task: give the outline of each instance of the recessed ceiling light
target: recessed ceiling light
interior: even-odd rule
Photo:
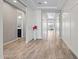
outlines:
[[[47,4],[49,2],[45,1],[44,0],[44,4]]]
[[[18,16],[18,19],[21,19],[22,17],[23,16]]]
[[[18,1],[14,0],[12,1],[16,3]]]

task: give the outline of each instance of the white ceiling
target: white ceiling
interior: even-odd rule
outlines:
[[[49,13],[51,11],[56,11],[61,10],[67,1],[68,0],[16,0],[14,1],[16,1],[20,2],[15,4],[18,5],[20,3],[24,5],[28,7],[29,6],[32,8],[42,9],[41,8],[43,9],[41,10],[47,11],[49,10]],[[13,1],[11,2],[9,3],[15,3],[13,2],[14,0],[8,0],[6,1]],[[47,1],[47,4],[44,4],[44,1]],[[39,4],[40,1],[41,4]],[[19,7],[20,7],[20,6],[19,5]],[[44,9],[45,9],[46,10],[44,10]],[[53,9],[54,10],[52,10],[52,9]]]
[[[2,0],[5,2],[18,9],[24,12],[26,12],[26,6],[25,6],[22,4],[17,0]]]
[[[59,10],[63,7],[67,0],[21,0],[24,1],[24,2],[27,6],[29,4],[31,7],[42,8],[54,9],[58,9]],[[45,1],[49,2],[46,4],[42,3]],[[39,4],[39,2],[41,3],[43,4]]]

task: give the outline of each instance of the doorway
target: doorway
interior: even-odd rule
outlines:
[[[60,13],[58,12],[59,13],[55,12],[43,11],[42,12],[42,38],[46,40],[48,40],[49,39],[51,35],[55,37],[55,39],[58,39],[59,33],[59,17]]]
[[[23,25],[24,17],[24,13],[21,11],[17,10],[17,37],[20,38],[24,37],[23,34]]]

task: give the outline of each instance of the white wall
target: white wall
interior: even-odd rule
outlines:
[[[27,18],[26,17],[26,13],[23,13],[23,36],[26,41],[26,24]]]
[[[48,37],[48,21],[47,12],[41,11],[42,13],[42,39],[46,40]]]
[[[41,10],[36,10],[36,20],[35,18],[36,22],[37,27],[38,25],[37,34],[37,39],[42,39],[41,30]]]
[[[34,11],[35,10],[33,10],[29,7],[27,7],[26,13],[27,11],[26,16],[26,42],[30,41],[34,38],[33,37],[32,25],[33,21],[32,23],[33,17],[34,12],[33,14]]]
[[[3,20],[1,16],[2,16],[1,13],[1,9],[0,11],[0,59],[3,59]]]
[[[60,22],[59,24],[60,18],[59,19],[60,13],[56,13],[55,20],[55,24],[56,22],[55,26],[56,28],[55,29],[57,38],[59,38],[60,32],[59,33],[60,27]]]
[[[77,29],[78,25],[78,5],[77,0],[68,0],[66,4],[63,9],[62,20],[62,38],[67,45],[72,51],[77,57],[78,55],[78,33],[77,35],[78,31],[78,27]]]
[[[36,10],[29,7],[27,7],[26,16],[26,42],[29,41],[31,41],[32,40],[34,36],[32,27],[34,24],[38,26],[36,38],[37,36],[37,39],[41,39],[41,10]]]
[[[17,9],[16,9],[13,7],[4,2],[3,3],[3,9],[2,7],[3,11],[3,42],[6,43],[10,41],[15,40],[17,36]]]
[[[3,59],[3,23],[2,14],[2,10],[3,2],[4,1],[0,0],[0,59]]]

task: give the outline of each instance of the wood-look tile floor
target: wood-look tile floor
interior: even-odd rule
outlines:
[[[72,55],[69,51],[67,47],[65,46],[61,40],[55,38],[54,34],[51,32],[50,31],[48,38],[48,40],[33,40],[26,44],[24,40],[22,39],[20,39],[12,43],[5,46],[4,47],[4,59],[74,59]]]

